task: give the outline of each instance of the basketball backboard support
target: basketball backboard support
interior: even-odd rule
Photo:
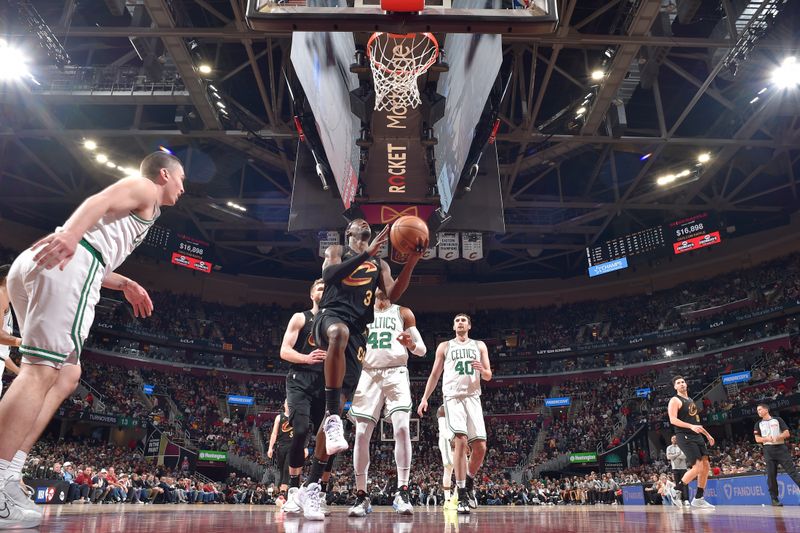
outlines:
[[[558,21],[556,0],[426,0],[424,10],[419,13],[385,13],[380,6],[380,0],[248,0],[247,13],[248,23],[253,30],[276,33],[302,31],[392,32],[399,33],[422,32],[463,33],[478,33],[512,35],[539,35],[552,33]]]

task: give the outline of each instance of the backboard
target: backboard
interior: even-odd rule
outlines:
[[[419,13],[386,13],[381,9],[380,0],[248,0],[247,19],[251,28],[257,31],[277,33],[301,31],[377,31],[403,33],[416,32],[477,33],[512,35],[552,34],[558,21],[556,0],[425,0],[425,9]]]

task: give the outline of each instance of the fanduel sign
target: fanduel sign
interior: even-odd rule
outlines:
[[[558,398],[549,398],[545,399],[545,407],[561,407],[568,406],[572,403],[570,397],[560,397]]]
[[[769,504],[771,500],[768,489],[766,475],[749,475],[721,478],[709,478],[705,491],[705,497],[712,505],[750,505]],[[800,490],[787,474],[781,472],[778,476],[778,496],[783,504],[789,506],[800,506]],[[692,482],[690,486],[690,492],[693,496],[696,489],[696,482]]]

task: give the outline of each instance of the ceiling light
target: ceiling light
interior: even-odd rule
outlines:
[[[219,92],[218,91],[214,85],[212,84],[208,84],[208,87],[215,92]]]
[[[711,154],[706,152],[706,153],[699,154],[697,159],[699,163],[707,163],[711,158]]]
[[[670,174],[668,175],[662,176],[657,179],[657,184],[662,186],[671,183],[675,181],[676,177],[675,175]]]
[[[108,157],[104,154],[97,154],[95,160],[100,163],[105,163],[108,161]]]
[[[685,169],[678,173],[677,173],[675,177],[677,178],[689,176],[691,173],[691,171],[687,169]]]
[[[26,64],[29,60],[20,49],[11,46],[7,41],[3,40],[0,44],[0,80],[16,80],[24,78],[31,78],[30,72]]]
[[[217,106],[223,109],[226,107],[224,103],[220,101],[216,102],[216,104]]]
[[[751,99],[749,103],[752,104],[758,101],[759,99],[759,97],[758,96],[754,97],[752,100]]]
[[[605,75],[604,71],[597,69],[599,70],[594,70],[591,74],[591,79],[597,81],[602,80]]]
[[[789,89],[797,87],[800,83],[800,63],[797,62],[797,58],[793,56],[785,58],[780,67],[776,68],[772,74],[772,83],[778,87],[784,89]]]
[[[92,151],[96,149],[97,148],[97,144],[95,141],[91,140],[85,140],[83,144],[84,147],[88,150]]]
[[[769,89],[766,87],[763,88],[756,94],[760,95],[767,91]]]
[[[198,66],[198,71],[202,74],[209,74],[213,71],[210,65],[203,63]]]
[[[581,107],[576,111],[577,115],[580,115],[586,112],[586,107]]]
[[[108,161],[107,163],[106,161],[106,166],[113,169],[118,167],[117,166],[114,162]]]
[[[648,159],[652,156],[652,152],[644,154],[640,157],[640,161],[644,161]]]

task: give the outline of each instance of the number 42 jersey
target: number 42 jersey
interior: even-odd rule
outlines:
[[[451,339],[448,343],[445,355],[443,374],[443,394],[444,398],[454,397],[477,396],[481,395],[480,374],[473,368],[472,363],[480,360],[480,351],[477,341],[470,339],[463,344],[456,339]]]
[[[381,311],[375,309],[373,322],[368,327],[367,350],[362,366],[367,369],[378,368],[388,368],[406,366],[408,359],[408,353],[406,349],[397,339],[404,331],[404,321],[400,312],[400,306],[393,304],[385,310]]]

